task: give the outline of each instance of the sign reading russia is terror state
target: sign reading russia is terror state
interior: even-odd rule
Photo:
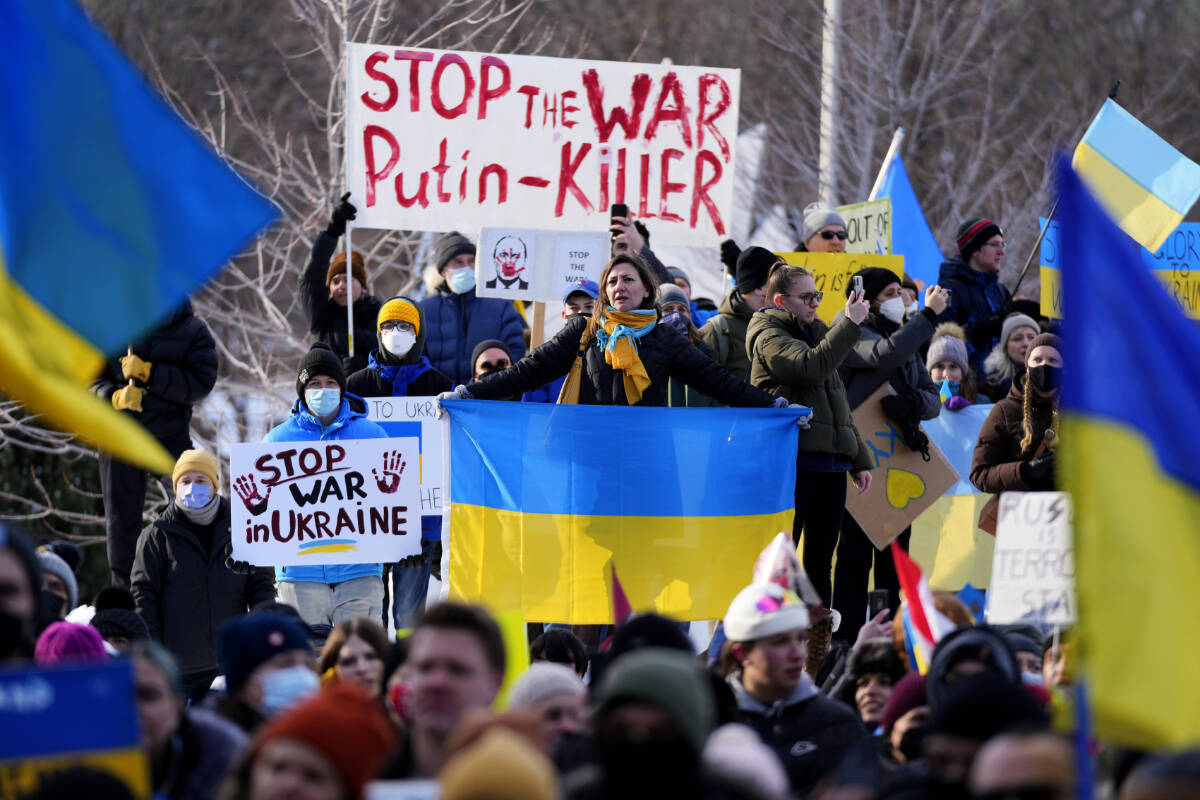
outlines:
[[[364,227],[441,231],[473,231],[485,226],[607,230],[611,204],[621,203],[650,226],[656,243],[714,245],[729,234],[740,81],[740,70],[486,54],[350,43],[347,54],[347,182],[358,210],[357,224]]]
[[[290,566],[294,565],[392,562],[420,552],[421,527],[419,441],[416,437],[304,442],[265,442],[233,445],[231,457],[233,558],[259,565]]]

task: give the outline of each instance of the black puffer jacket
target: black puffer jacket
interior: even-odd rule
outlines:
[[[141,413],[126,411],[159,438],[188,433],[193,407],[209,394],[215,384],[218,370],[218,359],[215,342],[206,324],[194,314],[191,304],[186,300],[172,317],[143,340],[136,343],[131,348],[134,354],[151,365]],[[119,355],[107,364],[94,388],[97,394],[110,399],[116,390],[128,384],[123,375]]]
[[[726,405],[737,406],[767,407],[775,403],[772,396],[738,380],[695,347],[687,338],[667,326],[657,325],[637,343],[639,355],[651,381],[637,405],[650,406],[667,406],[669,378],[678,378],[693,389]],[[475,398],[497,400],[520,395],[544,385],[568,373],[580,350],[580,339],[587,325],[587,318],[578,316],[570,318],[565,328],[549,341],[509,368],[469,384],[467,388]],[[585,350],[579,404],[627,405],[622,373],[608,365],[594,337]]]
[[[423,306],[407,297],[388,298],[401,299],[415,307],[419,316],[419,326],[413,346],[403,358],[397,359],[385,349],[376,329],[376,349],[371,352],[377,367],[366,367],[350,375],[347,379],[346,391],[364,398],[394,396],[394,383],[383,380],[378,367],[406,366],[411,367],[429,359],[425,356],[427,329]],[[429,369],[409,383],[406,396],[433,396],[454,388],[450,378],[430,365]]]
[[[806,798],[821,777],[837,768],[848,750],[855,744],[868,738],[868,734],[859,721],[855,712],[844,704],[821,695],[806,677],[790,697],[768,706],[761,703],[748,693],[737,678],[730,678],[729,683],[735,694],[743,723],[754,729],[779,758],[788,775],[793,795]]]
[[[217,668],[214,638],[221,623],[229,617],[244,613],[260,602],[275,598],[273,575],[269,568],[255,567],[248,576],[236,574],[225,564],[231,545],[229,500],[221,496],[219,510],[212,524],[212,541],[208,553],[203,552],[197,525],[188,519],[173,503],[139,537],[131,580],[131,588],[137,610],[148,626],[153,638],[163,644],[176,656],[185,679]]]
[[[313,340],[328,344],[344,361],[346,374],[366,367],[369,352],[376,346],[376,325],[381,303],[378,298],[366,292],[353,304],[355,341],[355,353],[348,359],[348,321],[346,308],[333,301],[325,281],[331,259],[338,245],[338,238],[322,230],[314,242],[309,263],[301,277],[300,292]]]

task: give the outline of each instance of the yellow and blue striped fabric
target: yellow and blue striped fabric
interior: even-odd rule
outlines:
[[[587,624],[613,622],[608,564],[616,564],[634,611],[652,610],[681,619],[720,619],[734,595],[749,581],[756,556],[780,530],[790,531],[793,517],[798,415],[793,411],[769,409],[685,409],[527,404],[470,400],[446,402],[450,434],[449,591],[452,598],[483,603],[495,611],[521,610],[526,620]]]
[[[1073,497],[1079,610],[1078,641],[1094,707],[1095,730],[1101,738],[1148,749],[1193,746],[1200,740],[1200,685],[1194,678],[1200,658],[1200,629],[1189,620],[1200,600],[1200,331],[1150,272],[1116,263],[1123,238],[1063,158],[1057,165],[1062,254],[1064,364],[1062,456],[1065,487]]]
[[[6,110],[0,129],[0,389],[44,420],[130,462],[170,472],[173,460],[143,429],[88,392],[85,385],[97,376],[106,356],[123,355],[128,345],[173,311],[195,287],[212,277],[239,248],[274,217],[273,207],[227,167],[162,100],[71,0],[5,3],[0,35],[0,106]]]
[[[1151,252],[1157,251],[1171,232],[1181,222],[1200,195],[1200,166],[1187,158],[1114,101],[1109,98],[1089,126],[1074,153],[1073,166],[1121,229]]]

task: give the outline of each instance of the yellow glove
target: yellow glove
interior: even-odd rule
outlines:
[[[115,391],[112,397],[112,404],[116,410],[128,410],[141,413],[143,409],[141,404],[142,400],[145,395],[145,389],[132,385],[127,385]]]
[[[152,364],[131,353],[120,358],[123,375],[126,379],[135,379],[144,383],[148,381]]]

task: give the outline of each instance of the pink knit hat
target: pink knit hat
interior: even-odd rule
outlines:
[[[103,639],[97,630],[88,625],[59,621],[48,626],[38,638],[35,650],[35,661],[40,666],[54,666],[75,663],[92,663],[108,661]]]

